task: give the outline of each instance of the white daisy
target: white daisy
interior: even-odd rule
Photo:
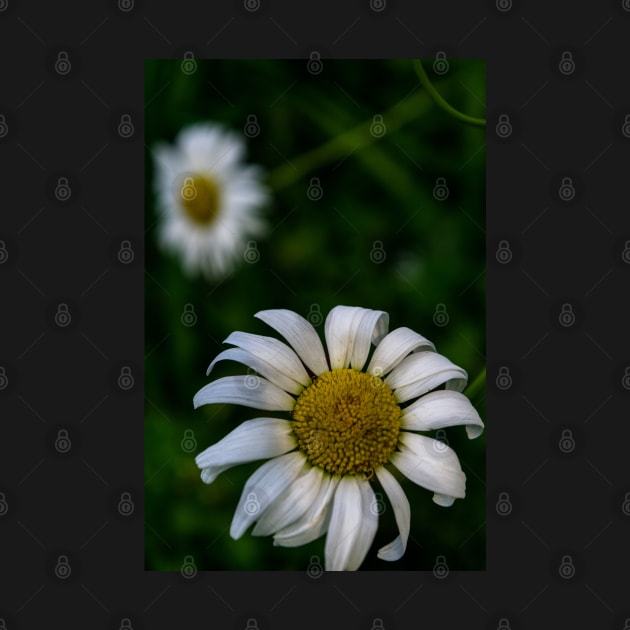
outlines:
[[[173,146],[161,144],[154,149],[155,165],[155,188],[160,216],[159,239],[164,249],[174,252],[181,257],[184,269],[191,275],[200,272],[209,278],[229,271],[237,257],[242,256],[249,240],[263,232],[264,224],[257,212],[268,199],[268,191],[261,182],[262,172],[258,166],[244,166],[245,145],[241,136],[214,124],[197,124],[181,130]]]
[[[378,557],[393,562],[405,553],[410,527],[410,505],[402,488],[387,466],[391,465],[415,483],[433,492],[433,501],[444,507],[465,496],[465,477],[455,452],[442,442],[414,432],[465,424],[469,439],[479,436],[485,426],[469,400],[461,393],[467,382],[466,372],[435,351],[434,345],[423,336],[403,326],[388,333],[388,313],[356,307],[338,306],[329,311],[325,324],[326,352],[314,327],[300,315],[288,310],[265,310],[255,315],[281,334],[290,346],[274,338],[239,332],[231,333],[224,342],[236,346],[220,353],[208,367],[208,374],[218,361],[229,359],[242,363],[261,375],[223,377],[205,386],[194,396],[194,406],[215,403],[233,403],[268,411],[290,412],[291,419],[261,417],[247,421],[196,457],[203,482],[211,484],[220,473],[238,464],[271,457],[247,480],[230,528],[231,537],[238,540],[254,522],[253,535],[273,535],[275,545],[291,547],[303,545],[325,534],[325,569],[330,570],[355,570],[360,567],[375,537],[379,511],[372,483],[377,480],[391,502],[400,536],[379,550]],[[370,357],[371,344],[376,346]]]

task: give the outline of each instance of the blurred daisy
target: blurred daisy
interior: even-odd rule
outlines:
[[[393,562],[405,553],[410,527],[410,505],[402,488],[387,466],[391,465],[411,481],[433,492],[433,501],[444,507],[465,496],[465,477],[455,452],[442,442],[414,432],[465,424],[469,439],[480,435],[484,425],[470,401],[461,393],[467,382],[467,373],[436,352],[432,342],[405,326],[387,333],[389,316],[386,312],[338,305],[329,312],[325,324],[326,351],[311,323],[290,310],[265,310],[255,315],[281,334],[289,345],[274,338],[239,332],[232,333],[224,342],[236,346],[220,353],[208,367],[208,374],[218,361],[229,359],[243,363],[259,375],[222,377],[202,388],[194,397],[194,406],[215,403],[234,403],[263,410],[290,412],[291,419],[261,417],[244,422],[231,433],[196,457],[203,481],[211,484],[221,472],[240,463],[269,458],[246,482],[229,531],[232,538],[239,539],[254,522],[253,535],[273,535],[275,545],[290,547],[303,545],[325,534],[325,569],[330,570],[357,570],[373,542],[382,508],[371,485],[377,480],[391,502],[400,536],[379,550],[378,557]]]
[[[226,273],[232,268],[235,260],[244,253],[248,240],[264,231],[264,223],[257,213],[268,198],[268,192],[261,182],[262,173],[258,166],[244,166],[245,145],[241,136],[214,124],[197,124],[181,130],[173,146],[159,145],[154,149],[155,167],[155,188],[160,216],[159,240],[164,249],[179,254],[185,271],[191,275],[200,272],[208,278]]]

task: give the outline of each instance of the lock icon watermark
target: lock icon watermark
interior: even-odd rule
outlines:
[[[247,373],[244,380],[244,385],[247,389],[252,390],[256,390],[260,385],[260,378],[256,372],[256,371],[251,368],[248,368]]]
[[[186,555],[183,563],[180,570],[181,576],[187,579],[193,579],[197,574],[197,569],[192,555]]]
[[[449,449],[449,442],[444,429],[438,429],[436,432],[435,438],[432,443],[432,447],[436,452],[441,453],[446,453]]]
[[[54,67],[56,73],[61,76],[65,76],[69,74],[72,69],[72,65],[70,61],[69,54],[67,51],[63,50],[59,51],[55,62]]]
[[[260,253],[258,249],[256,241],[250,240],[252,241],[248,241],[247,246],[244,253],[244,258],[247,263],[252,264],[257,263],[260,259]]]
[[[383,120],[383,116],[381,114],[373,115],[373,120],[370,126],[370,133],[374,138],[379,138],[385,135],[386,131],[386,126]]]
[[[321,187],[320,180],[316,177],[310,179],[310,184],[307,190],[307,197],[313,201],[319,201],[323,196],[323,188]]]
[[[130,114],[122,114],[120,120],[118,127],[118,132],[119,136],[125,139],[130,138],[135,133],[135,128],[132,122]]]
[[[317,75],[321,73],[323,69],[323,63],[320,57],[319,52],[313,50],[310,54],[309,60],[307,63],[307,69],[309,73],[313,75]]]
[[[373,242],[373,246],[369,256],[371,261],[376,264],[380,264],[385,261],[386,257],[386,253],[382,241],[378,240]]]
[[[9,384],[9,380],[7,375],[6,373],[6,369],[4,366],[0,366],[0,391],[1,391],[7,388]]]
[[[5,137],[8,135],[9,129],[9,128],[6,122],[6,118],[4,114],[0,114],[0,139]]]
[[[183,451],[187,453],[193,452],[197,447],[197,442],[193,430],[188,429],[184,431],[184,436],[181,441],[180,445]]]
[[[576,321],[576,317],[571,304],[569,303],[564,303],[561,308],[560,313],[558,317],[559,322],[563,327],[568,328],[574,325]]]
[[[495,382],[498,389],[505,391],[512,387],[513,382],[508,366],[500,366],[498,372]]]
[[[129,264],[134,261],[135,255],[129,240],[122,240],[117,254],[117,258],[120,263],[125,264]]]
[[[442,327],[447,325],[449,321],[449,316],[446,310],[446,304],[440,303],[436,305],[436,309],[433,316],[433,321],[436,326]]]
[[[576,195],[576,191],[571,177],[562,177],[561,184],[558,190],[558,194],[560,199],[565,202],[572,201]]]
[[[321,312],[319,304],[311,304],[309,311],[307,315],[307,319],[313,326],[317,326],[321,324],[323,320],[323,315]]]
[[[197,196],[197,190],[194,184],[194,179],[190,177],[185,177],[180,192],[181,197],[185,202],[189,202],[194,200]]]
[[[68,303],[60,303],[57,308],[54,318],[54,321],[57,326],[61,328],[64,328],[71,324],[72,318],[70,313]]]
[[[449,64],[446,58],[446,55],[444,51],[437,51],[435,57],[433,64],[433,70],[435,74],[442,75],[446,74],[449,70]]]
[[[190,303],[185,304],[183,312],[180,318],[181,323],[185,326],[188,327],[194,326],[197,322],[197,316],[194,309],[194,305]]]
[[[254,138],[258,136],[260,132],[260,126],[257,119],[257,115],[251,114],[247,116],[246,123],[244,127],[244,132],[246,136],[250,138]]]
[[[558,66],[559,72],[565,76],[569,76],[575,72],[576,66],[573,56],[572,51],[562,51],[561,58]]]
[[[498,137],[505,139],[509,138],[512,134],[513,130],[508,114],[501,114],[499,116],[495,131]]]
[[[503,516],[508,516],[512,511],[513,507],[508,492],[503,491],[499,493],[499,494],[495,509],[498,515]]]
[[[120,499],[117,506],[117,509],[120,515],[125,516],[129,516],[133,514],[135,507],[130,493],[126,491],[121,493]]]
[[[383,497],[381,493],[377,492],[374,499],[371,503],[370,507],[370,511],[374,514],[378,516],[382,515],[386,510],[386,505],[384,501],[383,502]]]
[[[66,454],[70,451],[72,447],[72,443],[69,434],[68,430],[63,428],[58,430],[56,440],[55,438],[54,447],[57,452],[61,454]]]
[[[133,388],[135,381],[129,366],[123,366],[120,371],[117,381],[118,387],[124,391],[127,391]]]
[[[558,444],[559,448],[562,452],[567,454],[573,452],[575,449],[575,441],[571,429],[563,429],[561,435],[561,437]]]
[[[251,492],[247,494],[247,499],[244,505],[244,509],[246,513],[250,515],[254,515],[259,512],[261,507],[255,492]]]
[[[259,10],[261,5],[260,0],[244,0],[244,7],[247,11],[252,12]]]
[[[71,576],[72,570],[69,561],[68,556],[62,554],[58,556],[54,571],[55,576],[59,579],[64,580]]]
[[[576,572],[572,557],[571,555],[563,555],[558,571],[560,576],[564,579],[570,579],[574,577]]]
[[[135,0],[118,0],[118,7],[120,11],[127,13],[133,10],[134,6],[135,6],[134,1]]]
[[[446,179],[443,177],[438,177],[432,192],[434,198],[438,201],[443,201],[447,199],[450,193],[450,192],[446,184]]]
[[[506,240],[500,240],[496,253],[496,258],[499,263],[503,264],[507,264],[511,262],[513,257],[509,242]]]
[[[445,556],[441,555],[438,555],[433,569],[433,573],[435,577],[439,579],[443,579],[448,576],[449,570],[447,565]]]
[[[311,556],[307,571],[308,576],[314,579],[318,579],[323,573],[323,568],[321,564],[319,556]]]
[[[370,0],[369,5],[371,10],[377,13],[379,13],[386,9],[387,5],[387,4],[386,0]]]
[[[182,72],[187,75],[191,75],[195,73],[197,69],[197,63],[195,59],[193,51],[186,51],[184,54],[184,58],[182,62],[180,67]]]
[[[8,513],[9,507],[8,503],[6,499],[6,496],[4,492],[0,492],[0,517],[4,516]]]
[[[62,176],[57,179],[57,184],[54,191],[54,195],[57,200],[61,202],[69,201],[72,195],[72,191],[67,177]]]

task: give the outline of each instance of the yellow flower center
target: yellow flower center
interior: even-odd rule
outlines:
[[[299,448],[304,452],[310,463],[322,468],[332,474],[364,474],[371,477],[375,468],[386,464],[397,443],[400,427],[401,410],[394,398],[393,392],[380,378],[351,369],[335,369],[314,379],[313,383],[303,391],[297,400],[293,412],[293,430],[297,438]]]
[[[215,181],[202,175],[186,176],[182,181],[178,193],[181,206],[191,220],[200,225],[208,225],[215,219],[218,213],[220,200],[219,189]]]

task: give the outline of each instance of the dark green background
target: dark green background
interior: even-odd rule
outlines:
[[[271,537],[252,537],[248,531],[238,542],[229,538],[229,526],[244,483],[261,462],[234,467],[208,486],[202,483],[193,457],[245,420],[262,414],[251,408],[216,404],[193,410],[192,397],[209,379],[204,372],[232,330],[277,336],[252,315],[266,308],[288,308],[312,319],[323,338],[323,320],[333,305],[344,304],[384,310],[390,314],[390,329],[406,325],[433,340],[438,351],[468,371],[470,383],[485,368],[485,129],[461,123],[436,106],[421,86],[410,60],[324,61],[321,74],[310,75],[306,61],[197,61],[194,73],[185,75],[178,60],[147,60],[145,67],[146,214],[145,339],[145,567],[150,570],[179,570],[188,555],[200,570],[305,570],[315,555],[323,563],[325,538],[294,550],[273,546]],[[185,276],[176,257],[164,256],[156,246],[157,229],[151,148],[159,141],[172,142],[183,126],[202,121],[217,122],[241,132],[252,114],[261,128],[258,137],[247,138],[248,162],[261,165],[275,184],[266,214],[270,227],[268,235],[256,242],[260,260],[252,265],[242,257],[234,273],[211,282]],[[467,477],[467,497],[444,509],[431,502],[432,493],[405,479],[401,481],[412,508],[411,536],[405,557],[393,564],[376,559],[376,550],[398,535],[389,505],[380,520],[376,539],[362,570],[431,570],[441,554],[452,571],[485,569],[485,434],[470,442],[463,427],[446,428],[445,437],[457,453]],[[440,77],[424,64],[437,89],[455,107],[472,116],[485,116],[485,63],[475,60],[449,60],[449,71]],[[328,155],[305,171],[299,157],[329,142]],[[247,368],[231,361],[216,366],[211,378],[244,373]],[[444,177],[450,193],[444,202],[432,196],[437,177]],[[382,116],[387,132],[377,139],[368,132],[375,116]],[[318,178],[324,195],[316,202],[306,195],[312,178]],[[191,327],[183,325],[181,316],[191,304],[198,321]],[[482,388],[472,400],[485,422],[485,395]],[[441,304],[450,318],[446,326],[435,325],[434,314]],[[279,180],[287,158],[299,168],[285,170],[293,180]],[[187,434],[197,442],[191,453],[181,447]],[[377,242],[382,243],[381,255],[377,264],[370,257]]]

